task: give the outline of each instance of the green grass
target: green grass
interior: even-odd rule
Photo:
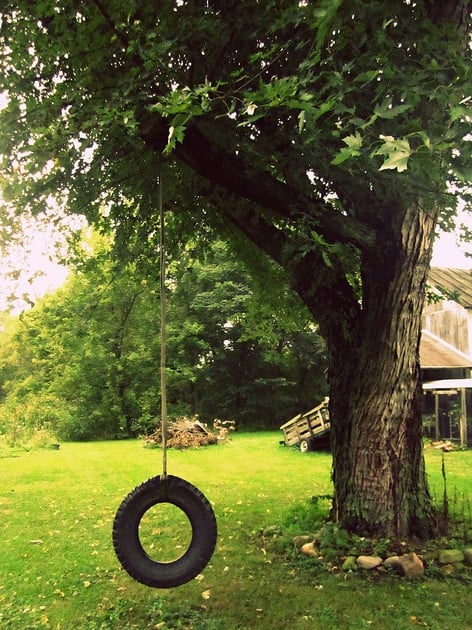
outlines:
[[[147,478],[161,473],[161,451],[142,448],[140,442],[65,443],[60,450],[35,451],[0,460],[0,547],[0,629],[58,628],[67,629],[179,629],[208,630],[283,629],[362,629],[401,630],[417,626],[445,630],[472,628],[472,610],[469,605],[470,587],[465,580],[432,577],[410,582],[392,576],[364,579],[357,575],[340,576],[316,569],[310,560],[291,561],[265,544],[258,531],[281,527],[290,515],[302,514],[311,496],[331,493],[329,453],[305,453],[279,446],[279,433],[235,435],[227,444],[194,450],[169,452],[169,474],[180,476],[197,486],[214,505],[219,531],[217,549],[202,578],[175,589],[165,591],[148,588],[132,580],[119,566],[111,543],[111,527],[117,507],[128,492]],[[472,502],[471,452],[456,452],[445,455],[450,506],[458,514],[470,517],[469,507]],[[441,453],[429,450],[426,454],[431,486],[439,501],[442,496]]]

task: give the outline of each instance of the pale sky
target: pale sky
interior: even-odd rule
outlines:
[[[30,254],[26,256],[25,252],[19,252],[14,261],[15,267],[21,271],[17,281],[13,281],[5,276],[5,264],[0,269],[0,310],[7,310],[6,300],[9,294],[13,293],[19,297],[26,293],[33,302],[46,293],[54,291],[64,283],[68,272],[66,267],[53,262],[56,244],[59,235],[44,226],[31,234],[29,244]],[[442,234],[435,243],[432,266],[472,269],[472,258],[465,257],[465,251],[472,251],[472,243],[458,245],[456,234]],[[21,312],[26,306],[25,301],[19,300],[15,306],[13,312]],[[38,278],[32,277],[39,272]]]
[[[460,230],[458,226],[454,232],[450,233],[440,233],[435,242],[431,266],[450,268],[472,269],[472,257],[466,256],[466,252],[472,254],[472,243],[466,243],[460,242],[459,237]],[[457,226],[464,225],[470,230],[472,229],[472,215],[465,212],[462,205],[459,209],[455,223]]]
[[[437,267],[472,269],[472,257],[466,257],[465,252],[472,253],[472,243],[468,244],[463,243],[458,245],[456,235],[447,233],[440,236],[437,240],[434,247],[432,261],[431,265]]]
[[[26,294],[32,303],[45,294],[53,291],[63,284],[67,276],[68,270],[57,262],[56,250],[60,236],[51,229],[43,226],[39,229],[30,232],[25,249],[15,248],[9,257],[2,260],[0,271],[0,311],[8,308],[7,301],[10,294],[18,297],[13,303],[13,312],[20,312],[26,307],[26,303],[21,297]],[[12,278],[8,273],[13,267],[18,273],[18,277]]]

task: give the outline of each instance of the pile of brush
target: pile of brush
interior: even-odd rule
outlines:
[[[167,430],[167,448],[184,449],[195,447],[205,446],[218,443],[218,435],[209,429],[207,425],[201,422],[196,418],[182,417],[168,423]],[[155,431],[144,438],[144,446],[151,447],[157,447],[162,445],[162,425],[160,423]]]

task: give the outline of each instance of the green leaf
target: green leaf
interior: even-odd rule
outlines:
[[[383,144],[373,155],[381,155],[385,157],[385,159],[379,170],[379,171],[391,169],[400,172],[407,170],[408,162],[411,152],[411,148],[407,138],[402,138],[396,139],[392,136],[385,136],[381,135],[379,139],[383,140]]]
[[[362,145],[363,138],[357,130],[355,135],[349,135],[342,139],[347,146],[342,148],[331,161],[331,164],[338,165],[342,163],[351,158],[356,157],[361,155],[360,149]]]
[[[399,173],[407,170],[409,156],[398,152],[393,154],[388,158],[387,158],[379,169],[379,171],[390,169],[394,170],[395,168]]]
[[[462,118],[470,118],[472,115],[471,109],[462,105],[458,105],[450,108],[451,123],[455,121]]]
[[[432,146],[431,140],[425,131],[421,131],[417,133],[423,141],[423,143],[426,148],[431,150]]]
[[[380,69],[376,69],[374,70],[370,70],[363,72],[359,73],[354,80],[354,82],[359,83],[360,83],[364,86],[373,81],[378,77],[380,73]]]
[[[387,98],[383,100],[382,105],[377,105],[374,110],[374,113],[377,117],[385,119],[392,119],[401,114],[409,110],[413,106],[410,104],[404,104],[396,106],[392,106],[392,98]]]
[[[298,116],[298,132],[301,133],[305,125],[305,114],[306,116],[305,110],[301,110]]]
[[[350,135],[344,138],[343,139],[343,143],[344,141],[346,145],[352,149],[360,149],[360,148],[362,144],[362,137],[358,131],[356,131],[355,135]]]
[[[331,161],[331,165],[338,165],[353,157],[359,156],[361,154],[360,151],[354,150],[348,147],[343,147],[336,155]]]

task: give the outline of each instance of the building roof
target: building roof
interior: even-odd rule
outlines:
[[[468,378],[469,379],[446,379],[433,381],[425,383],[422,386],[423,390],[429,391],[440,390],[465,389],[472,389],[472,379]]]
[[[462,269],[444,268],[432,267],[429,272],[428,279],[428,285],[443,291],[446,295],[445,299],[453,299],[466,309],[472,308],[472,270]]]
[[[435,335],[423,329],[420,344],[420,364],[421,368],[465,368],[472,367],[472,359]]]

